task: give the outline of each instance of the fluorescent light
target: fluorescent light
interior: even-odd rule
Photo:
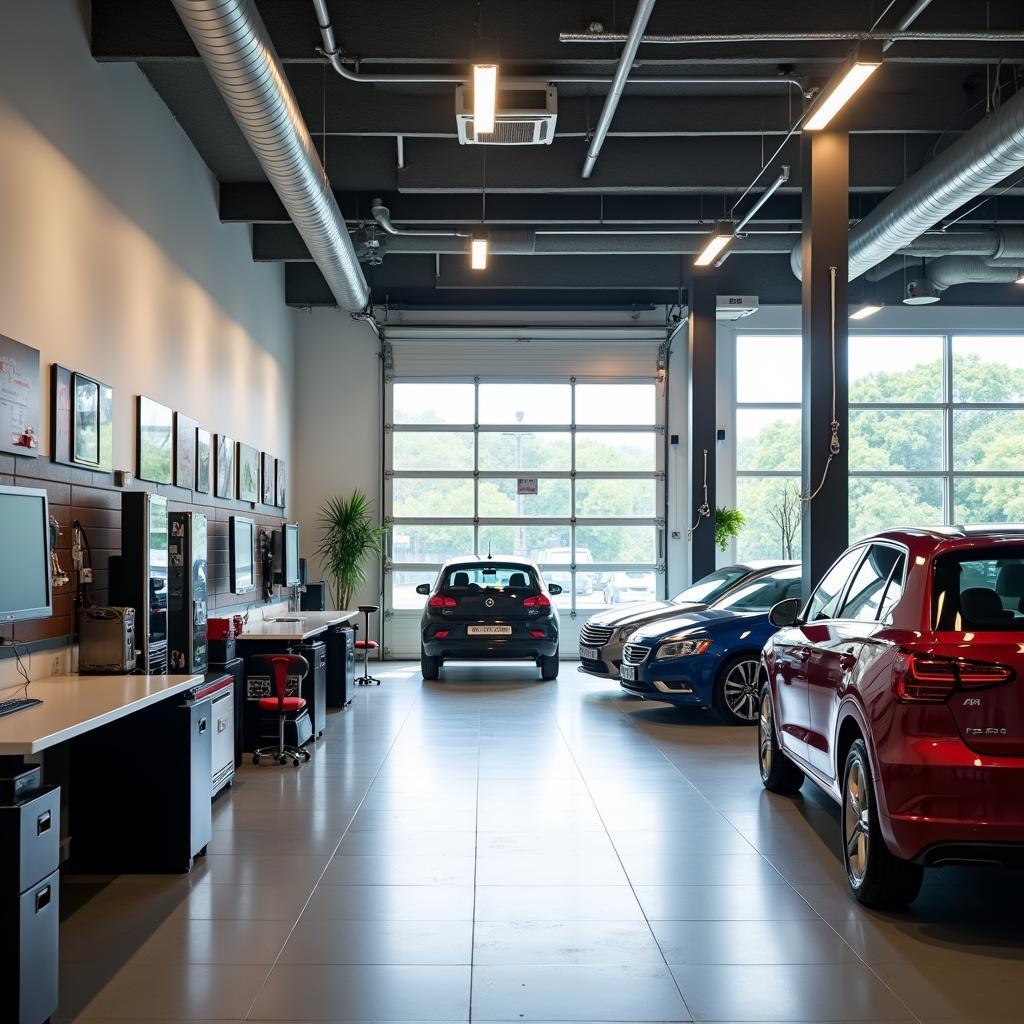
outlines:
[[[732,222],[720,221],[717,225],[702,251],[698,254],[694,261],[695,266],[705,267],[714,263],[734,238]]]
[[[805,130],[815,131],[825,128],[838,113],[882,64],[881,47],[862,45],[851,63],[839,79],[825,91],[816,104],[810,117],[803,126]]]
[[[1024,274],[1022,274],[1022,276],[1017,279],[1015,283],[1017,284],[1024,285]]]
[[[474,130],[476,136],[494,133],[495,117],[498,68],[496,64],[479,64],[473,66]]]
[[[488,238],[485,236],[473,236],[471,243],[471,268],[475,270],[483,270],[487,268],[488,248]]]
[[[849,314],[849,320],[863,320],[873,315],[878,312],[883,308],[881,304],[872,304],[868,303],[863,305],[854,312]]]

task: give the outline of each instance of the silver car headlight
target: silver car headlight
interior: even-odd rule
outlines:
[[[615,638],[615,642],[620,643],[625,643],[631,634],[636,631],[636,626],[628,626],[619,629]]]
[[[688,640],[674,641],[663,644],[659,647],[655,656],[656,660],[699,655],[704,653],[711,647],[711,639]]]

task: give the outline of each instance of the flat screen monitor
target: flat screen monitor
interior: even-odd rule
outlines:
[[[231,591],[236,594],[244,594],[256,589],[255,570],[255,525],[252,519],[233,515],[230,519],[230,561]]]
[[[46,491],[19,487],[0,487],[0,622],[44,618],[52,615],[52,606],[48,503]]]
[[[295,523],[285,523],[282,529],[283,539],[282,579],[283,584],[290,587],[299,586],[301,581],[299,567],[299,525]]]

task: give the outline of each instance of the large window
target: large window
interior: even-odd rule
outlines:
[[[843,438],[850,457],[850,538],[854,539],[885,528],[949,523],[1021,521],[1024,517],[1024,335],[913,334],[886,335],[850,333],[848,360],[850,412]],[[799,335],[739,335],[736,350],[736,502],[749,521],[739,540],[740,557],[776,557],[788,552],[786,533],[793,533],[793,555],[799,557],[801,417],[799,385],[802,365]]]
[[[547,580],[564,587],[557,603],[569,612],[652,598],[663,591],[663,402],[654,380],[625,382],[401,381],[391,382],[388,433],[390,440],[386,491],[390,533],[388,554],[392,610],[420,608],[424,599],[415,593],[416,584],[433,579],[442,562],[455,555],[523,555],[539,562]]]

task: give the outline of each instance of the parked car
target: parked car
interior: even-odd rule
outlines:
[[[542,552],[540,560],[541,564],[573,564],[573,548],[549,548]],[[576,575],[575,593],[579,595],[590,595],[594,588],[594,573],[578,571]],[[572,586],[572,572],[564,570],[552,570],[545,573],[548,581],[558,584],[562,591],[568,591]],[[577,547],[575,551],[575,563],[578,567],[594,563],[590,549]]]
[[[540,668],[543,680],[557,678],[559,663],[559,615],[550,598],[562,592],[557,584],[546,584],[536,564],[528,560],[515,557],[478,558],[469,556],[447,560],[434,584],[419,584],[415,592],[428,597],[421,620],[421,668],[424,679],[437,680],[443,664],[453,660],[526,659],[534,661]]]
[[[727,722],[751,725],[758,720],[759,704],[758,674],[761,649],[776,628],[769,623],[769,611],[781,600],[800,595],[800,567],[791,566],[752,578],[708,607],[651,623],[631,634],[624,647],[619,684],[628,693],[673,704],[714,708]]]
[[[641,626],[707,606],[746,582],[782,568],[798,564],[790,561],[753,561],[724,567],[700,579],[668,601],[652,601],[629,605],[625,608],[602,611],[590,617],[581,629],[580,640],[581,671],[616,680],[619,676],[623,645],[628,636]]]
[[[631,603],[655,600],[654,572],[646,571],[636,571],[629,570],[609,573],[603,580],[602,589],[606,603],[610,604]]]
[[[772,610],[771,621],[780,628],[766,645],[762,656],[758,763],[764,786],[776,793],[795,793],[807,777],[841,804],[842,845],[849,890],[858,901],[872,907],[897,907],[915,900],[925,867],[957,863],[1024,863],[1024,528],[958,528],[887,531],[851,546],[828,570],[802,610],[798,600],[787,600]]]

